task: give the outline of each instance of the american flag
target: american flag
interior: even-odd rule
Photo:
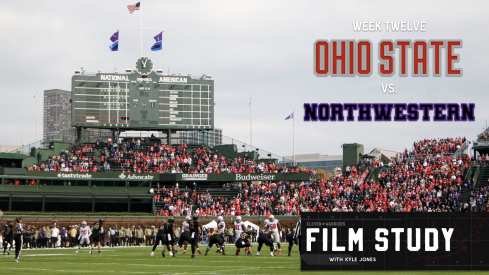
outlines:
[[[130,14],[131,14],[135,11],[140,9],[140,2],[139,2],[134,5],[129,5],[127,6],[129,10]]]

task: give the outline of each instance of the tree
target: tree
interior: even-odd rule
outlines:
[[[325,171],[321,169],[317,169],[316,174],[316,178],[317,180],[326,179],[326,175]]]
[[[325,178],[328,180],[332,180],[334,177],[332,173],[330,172],[326,172],[325,174]]]

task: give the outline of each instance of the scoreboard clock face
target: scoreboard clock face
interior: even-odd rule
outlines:
[[[142,130],[174,129],[179,130],[208,130],[214,128],[214,80],[195,78],[189,76],[159,75],[152,71],[152,62],[148,59],[143,57],[137,60],[136,67],[139,72],[128,74],[100,73],[92,75],[75,75],[72,79],[72,126],[78,126],[92,128]]]
[[[153,68],[153,62],[147,57],[141,57],[137,59],[136,64],[136,70],[139,74],[143,75],[147,75],[152,72]]]

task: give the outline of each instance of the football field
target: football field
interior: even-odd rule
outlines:
[[[284,249],[282,255],[270,258],[268,247],[264,247],[261,252],[261,256],[256,256],[257,245],[253,245],[253,256],[245,256],[243,249],[240,256],[235,256],[235,245],[229,245],[225,256],[217,253],[214,246],[208,255],[204,257],[205,247],[201,246],[202,254],[197,254],[196,258],[192,259],[189,246],[186,255],[181,254],[182,248],[176,257],[169,257],[168,250],[164,259],[161,254],[163,248],[159,245],[154,256],[150,256],[151,247],[110,248],[108,247],[102,248],[102,254],[98,254],[97,249],[90,255],[88,248],[84,248],[77,254],[75,249],[70,248],[64,249],[32,249],[23,250],[21,256],[21,263],[14,262],[14,250],[8,255],[0,255],[0,274],[88,274],[231,274],[235,275],[242,274],[361,274],[431,274],[435,273],[442,274],[442,272],[363,272],[359,271],[355,272],[336,271],[326,272],[300,272],[300,259],[295,245],[291,257],[287,257],[287,245],[283,244]],[[471,272],[471,274],[488,273],[486,272]],[[467,272],[451,272],[453,273],[462,274]]]

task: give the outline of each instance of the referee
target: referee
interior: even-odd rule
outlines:
[[[298,246],[299,254],[300,254],[301,236],[301,220],[300,218],[296,225],[296,227],[294,233],[293,239]]]
[[[16,222],[17,220],[17,223],[15,229],[15,251],[16,255],[15,262],[20,262],[19,258],[20,256],[23,245],[23,236],[24,230],[22,222],[22,217],[17,217]]]

